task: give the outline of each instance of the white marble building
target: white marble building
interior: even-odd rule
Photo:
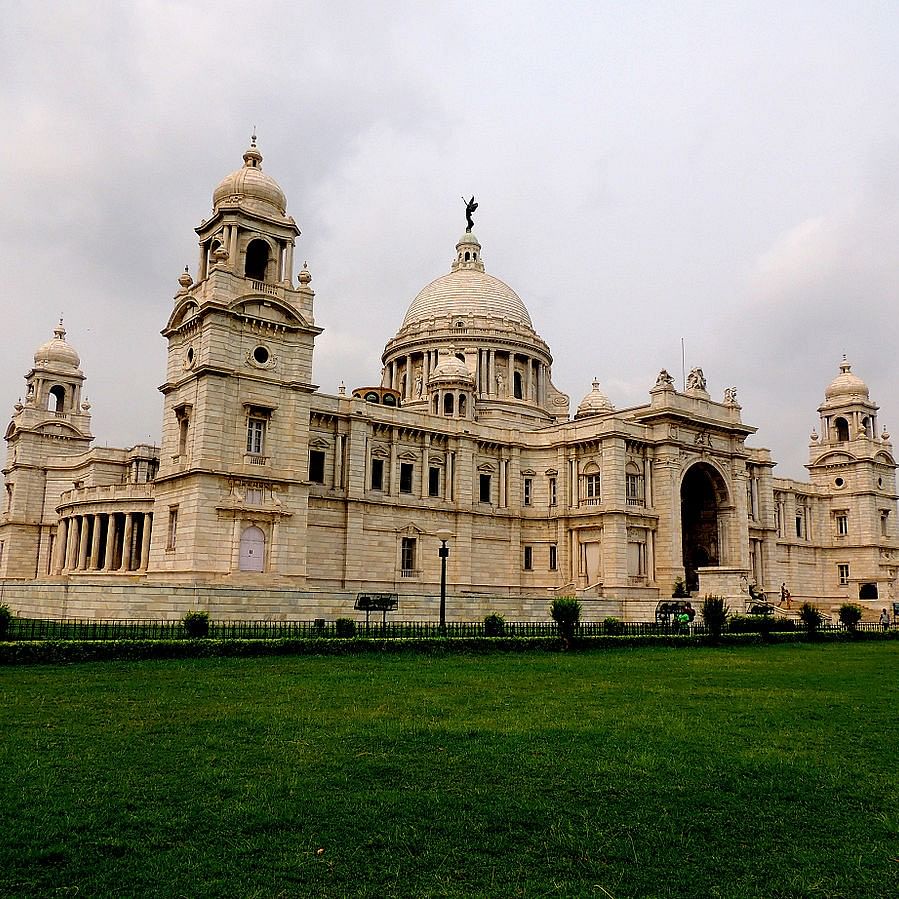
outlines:
[[[358,590],[397,592],[405,618],[433,617],[439,580],[438,531],[449,530],[450,617],[471,619],[497,608],[512,618],[544,618],[549,597],[578,594],[588,616],[646,617],[680,576],[700,595],[715,591],[741,603],[747,581],[776,594],[784,581],[797,599],[812,598],[826,607],[860,598],[881,606],[892,599],[899,561],[894,456],[866,386],[845,363],[824,392],[819,429],[810,439],[808,484],[776,478],[768,450],[746,446],[756,429],[742,421],[736,388],[713,400],[698,368],[680,392],[666,371],[647,378],[647,403],[616,411],[596,381],[571,417],[568,398],[552,384],[552,356],[516,291],[487,271],[481,245],[471,230],[458,240],[449,270],[421,290],[384,350],[380,384],[328,396],[311,383],[316,327],[310,272],[293,273],[298,230],[279,185],[263,171],[255,139],[241,166],[214,189],[212,214],[198,228],[200,254],[195,279],[185,270],[163,333],[169,344],[160,445],[118,450],[92,446],[89,405],[80,400],[85,374],[61,324],[37,353],[7,431],[6,498],[0,525],[0,584],[6,601],[24,613],[113,617],[177,615],[197,603],[233,617],[314,617],[347,613]]]

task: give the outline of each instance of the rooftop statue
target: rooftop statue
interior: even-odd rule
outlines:
[[[466,216],[467,222],[466,233],[470,233],[473,229],[473,213],[477,210],[478,206],[473,195],[470,200],[465,200],[464,196],[462,197],[463,201],[466,205]]]

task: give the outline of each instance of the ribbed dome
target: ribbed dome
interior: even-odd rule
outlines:
[[[533,328],[527,309],[516,293],[502,281],[482,271],[460,268],[431,282],[413,300],[404,318],[403,327],[422,321],[428,321],[438,317],[475,315],[482,316],[491,315],[510,319],[529,328]]]
[[[469,383],[473,380],[472,375],[465,363],[450,353],[446,355],[441,354],[439,361],[437,365],[432,372],[429,379],[429,383],[433,383],[439,381],[462,381]]]
[[[256,146],[256,139],[254,134],[251,145],[244,154],[244,166],[225,177],[216,188],[213,194],[213,205],[216,209],[224,202],[239,203],[250,210],[263,214],[286,216],[287,202],[284,192],[275,180],[263,172],[261,167],[262,155]]]
[[[580,418],[589,416],[614,412],[614,407],[606,395],[601,391],[599,381],[596,378],[592,383],[592,390],[584,398],[578,407],[575,418]]]
[[[46,365],[60,365],[78,369],[80,362],[80,357],[76,350],[65,342],[66,331],[63,326],[62,319],[54,332],[54,338],[40,346],[34,354],[34,363],[39,366]]]
[[[840,373],[828,386],[825,391],[826,400],[841,398],[869,399],[869,388],[860,378],[851,372],[851,366],[844,356],[840,369]]]

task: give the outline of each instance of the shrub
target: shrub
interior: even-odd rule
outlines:
[[[186,612],[182,619],[182,623],[189,638],[203,638],[208,637],[209,631],[209,612],[201,610],[191,610]]]
[[[859,606],[849,603],[845,603],[839,607],[839,620],[848,630],[855,631],[856,627],[862,616],[862,610]]]
[[[822,615],[818,608],[809,602],[804,602],[800,608],[799,613],[799,617],[804,624],[808,633],[809,637],[814,637],[818,632],[821,626],[823,620]]]
[[[8,606],[4,604],[0,604],[0,640],[6,640],[10,625],[12,614]]]
[[[704,598],[701,610],[702,617],[711,637],[716,640],[720,639],[730,611],[723,597],[709,595]]]
[[[561,638],[567,642],[573,637],[576,626],[579,622],[582,608],[580,603],[575,597],[559,597],[552,601],[550,609],[551,616],[558,626]]]
[[[690,598],[690,593],[687,588],[683,578],[678,577],[673,584],[672,597],[675,598]]]
[[[795,631],[795,621],[791,618],[779,618],[768,615],[749,615],[747,616],[731,616],[727,623],[727,630],[731,633],[763,633]]]
[[[484,628],[485,636],[490,637],[499,637],[504,635],[505,627],[505,620],[503,616],[494,612],[484,618]]]
[[[347,618],[338,618],[335,623],[335,630],[337,637],[344,638],[352,638],[356,636],[357,630],[357,624],[353,619]]]
[[[621,633],[623,629],[620,620],[611,616],[605,618],[603,622],[603,633],[611,635],[617,635]]]

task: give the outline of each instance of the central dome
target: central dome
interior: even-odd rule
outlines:
[[[457,256],[451,272],[436,279],[422,289],[409,306],[402,327],[439,318],[454,316],[491,316],[510,320],[531,330],[533,326],[528,312],[522,300],[509,286],[499,279],[486,273],[480,255],[481,246],[473,233],[466,232],[457,244]]]

